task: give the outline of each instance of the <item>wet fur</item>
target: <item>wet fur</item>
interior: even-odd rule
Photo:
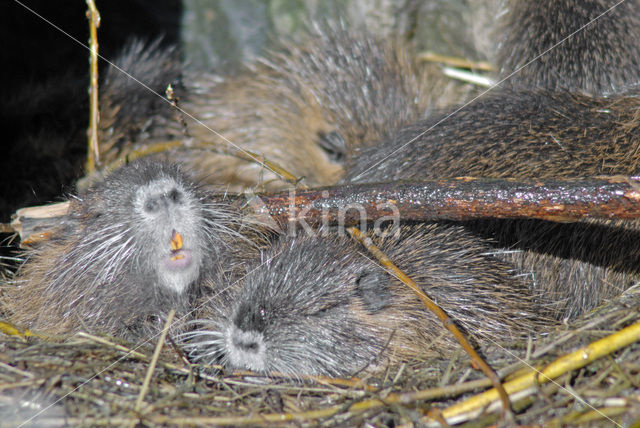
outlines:
[[[138,161],[113,172],[103,181],[71,200],[71,206],[65,226],[58,229],[50,240],[26,252],[25,261],[3,298],[4,308],[11,320],[20,326],[56,334],[63,334],[84,330],[128,337],[138,337],[161,327],[163,317],[172,308],[183,314],[188,308],[190,300],[199,292],[197,284],[214,269],[232,260],[232,243],[245,241],[238,231],[240,218],[229,206],[206,197],[177,166],[149,161]],[[170,256],[170,241],[172,228],[181,233],[184,239],[184,248],[189,250],[192,257],[190,268],[176,273],[164,268]],[[156,195],[171,197],[173,190],[177,191],[175,201],[161,201],[157,204],[168,203],[167,212],[160,208],[150,213],[136,204],[146,203]]]
[[[373,147],[356,150],[349,163],[346,181],[382,181],[413,178],[434,179],[459,176],[506,177],[529,179],[564,177],[587,177],[601,175],[637,175],[640,158],[640,120],[637,112],[638,100],[635,92],[608,98],[594,98],[562,92],[522,91],[503,91],[485,96],[435,126],[445,115],[426,120],[404,128],[396,136]],[[636,239],[638,223],[628,222],[563,225],[551,222],[487,220],[468,224],[469,228],[482,235],[498,240],[499,247],[524,251],[504,252],[502,257],[517,264],[522,271],[531,273],[540,286],[550,293],[565,294],[569,290],[568,299],[556,303],[557,317],[573,317],[618,294],[637,280],[640,257],[640,241]]]
[[[390,363],[411,359],[424,359],[447,356],[458,346],[439,321],[410,290],[363,253],[364,249],[348,237],[318,237],[300,236],[295,238],[285,237],[264,254],[262,263],[248,268],[245,276],[223,296],[215,296],[204,301],[195,330],[183,336],[185,346],[195,360],[206,364],[221,363],[229,368],[298,374],[319,374],[333,376],[347,376],[363,370],[376,372]],[[408,274],[474,339],[493,343],[536,335],[544,328],[554,324],[543,305],[538,303],[525,278],[516,276],[512,266],[494,259],[489,246],[460,227],[427,224],[402,228],[399,237],[374,238],[378,246]],[[233,341],[243,341],[246,346],[255,345],[254,352],[238,353]]]

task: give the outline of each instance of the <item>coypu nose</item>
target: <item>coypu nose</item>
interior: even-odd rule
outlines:
[[[232,327],[229,332],[229,338],[230,340],[226,356],[228,365],[235,368],[252,370],[257,371],[263,371],[267,369],[265,358],[266,347],[262,333],[251,331],[241,331],[237,327]]]
[[[233,340],[233,345],[241,351],[252,354],[256,354],[260,352],[260,343],[261,345],[260,335],[253,332],[242,332],[237,335]]]
[[[256,310],[248,303],[242,303],[237,311],[234,323],[239,330],[246,332],[253,331],[261,333],[265,330],[265,310],[262,308]]]

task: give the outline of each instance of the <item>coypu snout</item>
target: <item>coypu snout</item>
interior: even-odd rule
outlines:
[[[133,206],[140,219],[141,237],[150,251],[146,251],[148,263],[142,262],[141,269],[151,275],[156,274],[158,283],[162,287],[180,294],[185,292],[188,288],[199,276],[203,253],[201,231],[205,226],[203,218],[193,214],[199,209],[199,203],[191,192],[178,181],[171,177],[162,176],[141,187],[137,190]]]

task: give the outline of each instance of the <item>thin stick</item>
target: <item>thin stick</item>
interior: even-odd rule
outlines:
[[[451,318],[425,294],[423,290],[409,277],[401,270],[379,249],[374,245],[372,240],[356,228],[350,228],[346,230],[366,247],[368,251],[376,257],[382,266],[392,271],[395,276],[406,285],[420,298],[427,308],[437,316],[442,322],[445,328],[451,332],[474,362],[485,374],[489,378],[496,389],[502,402],[503,416],[507,422],[515,422],[515,418],[511,410],[511,406],[509,398],[497,374],[482,358],[474,349],[463,334],[457,327]]]
[[[635,342],[640,340],[640,321],[569,354],[555,360],[539,371],[532,371],[516,378],[504,384],[504,389],[511,394],[531,388],[533,393],[537,390],[537,386],[560,376],[565,373],[581,368],[593,361]],[[459,423],[475,417],[484,410],[498,398],[498,393],[494,388],[447,408],[441,412],[450,423]]]
[[[100,25],[100,15],[95,5],[94,0],[85,0],[88,7],[86,14],[89,20],[90,38],[90,85],[89,89],[90,101],[90,112],[88,134],[88,148],[86,169],[88,173],[94,173],[96,165],[100,164],[98,142],[97,135],[99,119],[98,90],[98,50],[97,29]]]
[[[166,321],[164,328],[157,344],[146,374],[142,387],[134,408],[135,412],[138,413],[139,412],[145,395],[147,391],[162,348],[170,327],[176,311],[172,309],[169,314]]]
[[[417,59],[421,61],[439,63],[450,66],[460,68],[473,69],[483,71],[494,71],[495,67],[491,64],[485,61],[472,61],[462,58],[443,55],[428,51],[417,54]]]

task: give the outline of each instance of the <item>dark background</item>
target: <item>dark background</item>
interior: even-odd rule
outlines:
[[[83,166],[86,154],[86,128],[88,120],[88,50],[13,0],[6,0],[0,15],[0,39],[4,41],[0,53],[0,90],[1,96],[0,117],[2,121],[3,141],[0,159],[0,222],[8,222],[12,213],[19,207],[58,200],[70,191],[72,183],[83,174]],[[127,40],[135,36],[149,41],[163,35],[163,43],[177,43],[182,7],[180,0],[161,0],[151,3],[140,0],[108,0],[97,4],[103,21],[98,33],[100,54],[112,59]],[[88,22],[85,16],[86,4],[84,0],[57,2],[46,0],[20,0],[24,4],[84,44],[88,42]]]

